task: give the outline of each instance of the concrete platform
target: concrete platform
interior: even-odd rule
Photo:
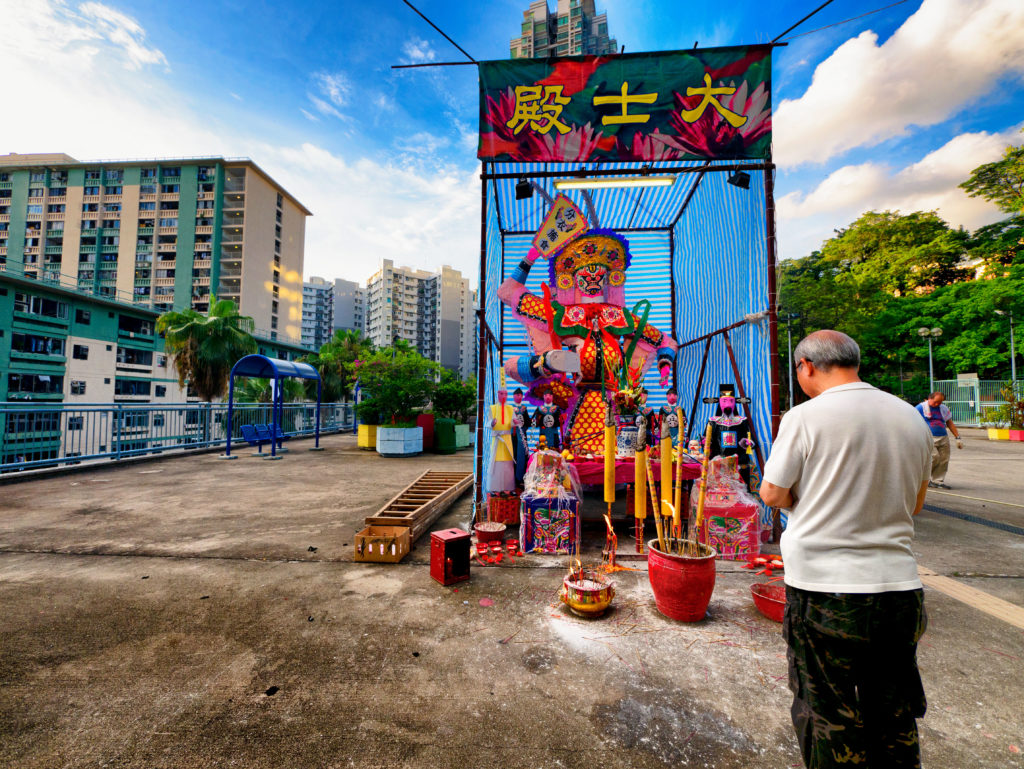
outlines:
[[[607,617],[588,621],[569,615],[556,600],[565,560],[523,556],[514,566],[474,567],[471,581],[445,589],[429,578],[425,537],[399,566],[352,563],[352,539],[365,517],[426,469],[470,469],[470,454],[388,459],[357,450],[353,436],[330,436],[322,453],[307,453],[301,440],[275,464],[250,457],[219,463],[213,455],[168,459],[0,486],[0,767],[588,767],[790,767],[800,763],[789,720],[785,652],[779,625],[760,617],[749,599],[750,572],[722,563],[708,619],[693,626],[671,622],[656,611],[644,571],[617,573],[618,595]],[[929,626],[919,657],[931,707],[921,723],[924,763],[933,769],[1024,767],[1024,710],[1024,630],[928,587]],[[1024,536],[954,514],[1024,528],[1024,446],[988,443],[972,436],[964,452],[955,452],[948,481],[962,498],[934,493],[918,522],[917,550],[921,565],[1022,607],[1024,602]],[[467,494],[434,528],[468,524],[471,510]],[[599,526],[587,528],[591,555],[604,539]],[[620,530],[620,548],[632,548],[631,531]]]

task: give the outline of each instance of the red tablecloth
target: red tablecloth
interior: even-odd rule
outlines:
[[[573,460],[573,464],[579,474],[581,483],[585,485],[604,485],[604,461]],[[633,459],[616,460],[615,469],[615,479],[617,484],[633,483],[635,479],[635,463]],[[679,477],[690,480],[700,478],[702,466],[698,463],[684,461],[680,467]],[[660,478],[660,465],[659,461],[652,461],[651,466],[651,471],[656,483]],[[673,476],[676,477],[675,465],[673,465]]]

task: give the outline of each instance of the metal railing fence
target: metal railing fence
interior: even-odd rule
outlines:
[[[1006,426],[999,417],[998,410],[1008,404],[1002,392],[1009,382],[999,380],[935,380],[935,389],[945,395],[944,403],[951,411],[954,424],[967,427]],[[1015,385],[1019,394],[1024,390],[1024,382],[1018,380]]]
[[[0,473],[84,463],[102,460],[118,460],[152,454],[203,449],[226,443],[227,403],[141,404],[129,403],[77,404],[73,405],[17,402],[0,402]],[[315,433],[316,403],[286,403],[283,407],[282,431],[288,436],[310,436]],[[232,443],[246,446],[241,434],[242,425],[272,424],[272,404],[254,403],[235,403],[232,419]],[[351,403],[321,403],[320,434],[354,430],[354,409]]]

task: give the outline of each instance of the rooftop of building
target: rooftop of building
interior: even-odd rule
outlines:
[[[0,284],[5,282],[16,288],[32,292],[47,291],[71,299],[90,302],[111,308],[123,313],[134,313],[156,320],[164,311],[137,304],[129,299],[122,298],[124,292],[116,292],[112,295],[100,294],[82,290],[73,285],[61,282],[31,278],[0,269]],[[297,352],[309,352],[301,343],[301,339],[262,329],[255,329],[253,335],[259,341],[290,348]],[[77,281],[70,276],[61,275],[62,281]],[[277,333],[277,338],[271,338],[271,333]]]
[[[54,766],[112,756],[122,766],[336,765],[339,756],[363,757],[362,764],[409,767],[598,765],[607,769],[647,769],[686,765],[755,769],[801,765],[790,722],[786,648],[779,626],[758,614],[749,595],[754,575],[735,561],[719,561],[708,618],[696,624],[668,621],[655,609],[644,561],[633,558],[614,577],[617,594],[609,612],[599,620],[574,617],[557,598],[567,566],[565,557],[529,555],[471,567],[469,580],[447,588],[430,579],[431,537],[425,533],[400,565],[354,563],[353,538],[372,514],[426,470],[472,471],[471,454],[429,455],[400,460],[358,450],[353,435],[326,436],[322,452],[308,452],[309,440],[294,440],[282,461],[266,462],[245,450],[237,461],[219,462],[213,453],[97,467],[2,487],[4,608],[4,712],[11,714],[3,736],[6,766]],[[918,652],[930,707],[922,728],[923,764],[933,769],[1015,767],[1020,739],[1019,693],[1024,685],[1024,637],[1017,627],[930,585],[926,589],[928,628]],[[916,519],[915,555],[963,596],[972,586],[1022,606],[1018,535],[926,509]],[[1020,475],[984,473],[987,462],[1024,462],[1024,445],[987,442],[979,434],[954,469],[976,496],[1018,503],[1024,490]],[[584,563],[600,563],[605,534],[599,496],[584,501]],[[944,496],[938,505],[1020,523],[1012,509]],[[472,513],[470,493],[458,500],[430,529],[466,528]],[[633,520],[616,510],[620,557],[632,550]]]
[[[57,168],[93,168],[99,166],[130,166],[150,164],[179,164],[183,165],[207,163],[229,166],[244,166],[251,169],[260,176],[269,184],[277,189],[307,216],[314,214],[249,157],[200,156],[140,158],[102,159],[80,161],[65,153],[10,153],[6,155],[0,155],[0,168],[36,169]]]

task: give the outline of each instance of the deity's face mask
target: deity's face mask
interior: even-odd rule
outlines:
[[[605,281],[607,274],[607,268],[602,265],[592,264],[581,269],[575,273],[575,280],[577,291],[582,295],[586,297],[595,297],[601,295],[604,291]]]
[[[513,393],[513,400],[517,405],[521,403],[523,399],[523,395],[521,391],[517,391]]]
[[[668,393],[666,397],[668,404],[674,406],[677,401],[677,397],[675,393]]]
[[[545,393],[543,397],[545,405],[551,405],[553,402],[553,397],[552,393],[548,392],[549,393]]]
[[[719,400],[719,405],[723,412],[730,414],[735,411],[735,398],[731,396],[722,396]]]
[[[507,390],[503,389],[499,389],[497,392],[497,398],[500,405],[504,406],[507,400]]]

